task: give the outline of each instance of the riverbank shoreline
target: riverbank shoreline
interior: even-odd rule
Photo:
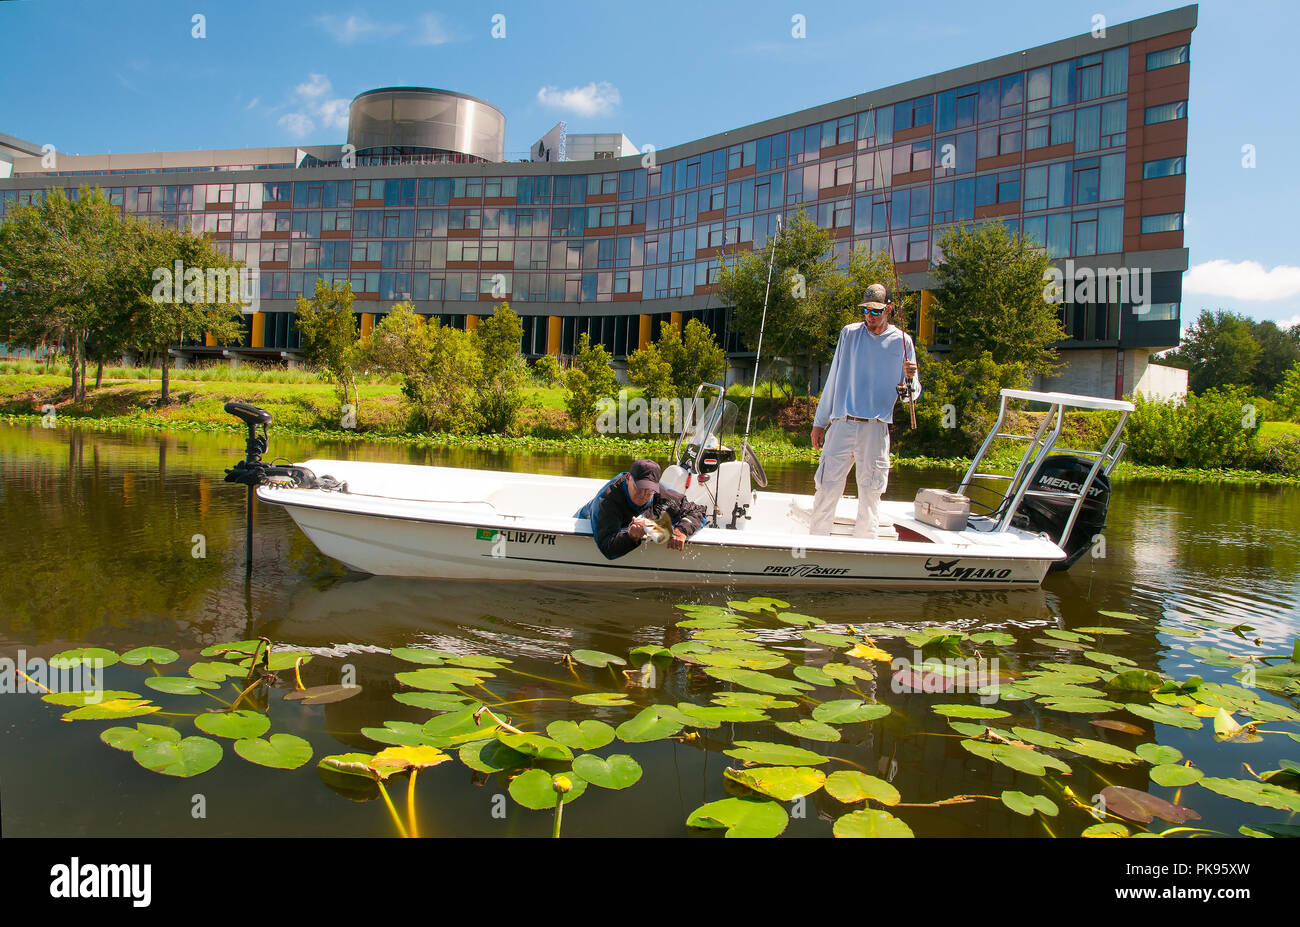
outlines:
[[[394,433],[364,430],[325,429],[272,425],[277,435],[326,443],[357,442],[415,447],[618,456],[655,456],[664,454],[673,440],[668,436],[652,439],[602,435],[557,437]],[[50,420],[37,413],[0,413],[0,423],[15,426],[78,428],[91,431],[124,433],[137,432],[178,434],[213,433],[245,434],[245,427],[237,422],[194,422],[137,415],[101,417],[58,415],[51,426]],[[1124,460],[1113,471],[1112,480],[1145,479],[1185,482],[1300,486],[1300,477],[1249,470],[1172,468],[1138,464]],[[815,463],[819,455],[810,447],[759,440],[750,442],[765,463]],[[969,458],[894,457],[893,466],[917,469],[965,469],[970,463]],[[994,470],[1011,470],[1019,459],[1008,458],[985,461]]]

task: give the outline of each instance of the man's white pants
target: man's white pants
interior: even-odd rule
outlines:
[[[879,518],[878,508],[881,497],[887,487],[890,462],[889,455],[890,447],[888,425],[881,420],[861,421],[837,419],[829,425],[815,478],[816,491],[810,526],[810,535],[830,535],[837,505],[844,491],[849,471],[856,463],[856,478],[859,502],[853,537],[876,538]]]

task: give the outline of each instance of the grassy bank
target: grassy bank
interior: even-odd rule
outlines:
[[[563,391],[557,388],[529,387],[519,434],[458,435],[410,433],[406,427],[406,409],[398,384],[380,381],[360,384],[360,428],[350,430],[339,427],[337,395],[332,385],[303,371],[271,371],[288,377],[262,377],[260,370],[216,380],[211,371],[178,371],[172,381],[172,404],[158,406],[159,381],[139,377],[108,379],[99,389],[91,389],[82,403],[72,403],[66,377],[0,366],[0,420],[12,424],[40,424],[42,406],[54,405],[58,422],[99,431],[227,432],[241,435],[244,427],[222,409],[232,397],[265,408],[273,415],[275,433],[324,442],[355,441],[476,450],[507,450],[540,453],[663,456],[672,438],[566,434],[559,426],[568,421],[563,412]],[[780,427],[774,403],[761,396],[754,401],[756,426],[751,443],[764,461],[772,463],[816,463],[817,455],[802,430]],[[1300,477],[1246,470],[1195,470],[1142,465],[1124,461],[1114,473],[1116,479],[1142,478],[1186,481],[1300,485]],[[895,466],[953,469],[966,466],[966,458],[895,457]],[[1271,433],[1300,433],[1300,425],[1269,422],[1264,428]],[[1011,470],[1018,458],[1007,457],[989,462],[992,469]]]

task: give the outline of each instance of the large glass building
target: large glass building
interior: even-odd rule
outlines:
[[[1179,343],[1181,275],[1189,264],[1183,241],[1190,43],[1197,7],[1190,6],[827,104],[655,152],[650,168],[642,155],[587,161],[504,161],[505,117],[492,104],[456,92],[406,87],[369,91],[353,100],[347,145],[118,155],[58,156],[55,163],[9,135],[0,172],[0,211],[40,198],[46,189],[100,186],[123,210],[211,235],[232,257],[259,271],[262,298],[238,345],[190,344],[175,349],[188,359],[225,355],[292,359],[298,346],[293,314],[296,296],[312,293],[317,278],[351,282],[363,334],[397,301],[411,301],[418,312],[467,329],[505,298],[523,319],[525,354],[570,354],[583,331],[620,359],[657,335],[660,320],[703,319],[741,370],[750,355],[730,328],[730,313],[713,292],[722,255],[762,248],[780,216],[805,210],[831,234],[840,260],[859,247],[892,254],[904,284],[923,293],[915,327],[938,352],[945,348],[927,313],[937,238],[947,225],[994,219],[1037,240],[1066,274],[1114,270],[1133,285],[1078,289],[1062,306],[1065,369],[1040,387],[1109,396],[1147,390],[1160,368],[1147,365],[1150,354]]]

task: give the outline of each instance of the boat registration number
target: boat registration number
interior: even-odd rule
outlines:
[[[503,540],[508,543],[525,543],[549,545],[554,546],[558,535],[548,533],[524,531],[509,529],[489,529],[481,528],[476,530],[476,540],[483,541],[492,541]]]

